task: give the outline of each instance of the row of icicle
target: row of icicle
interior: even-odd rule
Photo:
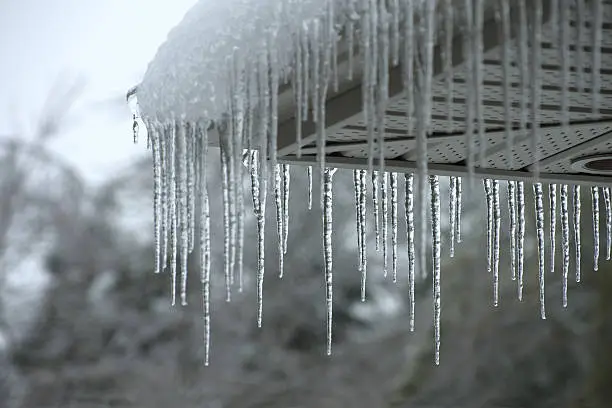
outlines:
[[[449,132],[452,121],[453,101],[453,46],[455,22],[460,19],[467,28],[464,43],[467,80],[466,111],[466,165],[469,180],[473,178],[475,165],[485,163],[486,139],[483,117],[483,24],[485,0],[464,0],[459,8],[456,1],[366,0],[329,1],[323,18],[306,23],[295,37],[295,52],[291,56],[279,55],[274,46],[278,33],[274,23],[264,39],[269,51],[250,61],[236,52],[230,60],[227,116],[213,122],[220,141],[224,236],[224,271],[227,301],[231,300],[233,285],[243,288],[244,198],[241,187],[243,180],[250,179],[258,233],[257,290],[257,322],[262,325],[266,210],[268,182],[272,177],[278,234],[279,270],[283,276],[289,221],[289,166],[277,160],[279,86],[290,81],[295,95],[297,156],[301,156],[302,122],[312,119],[316,124],[317,161],[320,169],[327,312],[327,352],[331,354],[332,302],[332,181],[335,170],[325,164],[326,149],[325,106],[330,84],[337,91],[339,30],[335,23],[341,22],[343,40],[348,44],[348,79],[352,79],[356,63],[362,64],[363,113],[367,124],[368,158],[363,170],[354,170],[357,230],[363,299],[367,274],[366,231],[366,179],[372,175],[377,247],[384,251],[384,274],[388,274],[387,249],[389,214],[391,219],[391,274],[397,279],[398,174],[384,171],[384,143],[385,113],[389,98],[388,68],[401,63],[409,124],[407,133],[415,136],[418,156],[416,173],[405,176],[408,266],[410,293],[410,327],[414,328],[414,286],[416,265],[426,266],[427,228],[414,228],[415,220],[427,219],[426,196],[431,195],[435,345],[435,362],[439,362],[440,330],[440,196],[438,176],[428,175],[427,140],[431,125],[434,43],[440,43],[447,90]],[[187,257],[199,242],[205,323],[206,365],[209,359],[210,335],[210,281],[211,249],[207,159],[211,120],[186,124],[179,120],[161,123],[152,119],[146,122],[154,160],[155,272],[170,267],[173,305],[179,292],[182,304],[187,302]],[[531,129],[536,178],[539,172],[537,165],[540,137],[538,130],[541,85],[540,50],[543,22],[543,0],[501,0],[495,5],[500,29],[506,133],[509,160],[511,164],[514,133],[511,107],[512,25],[518,24],[518,55],[521,74],[521,130]],[[518,280],[519,298],[522,294],[525,226],[524,182],[508,182],[512,276]],[[561,59],[562,123],[569,124],[570,54],[570,0],[550,0],[551,24],[556,30]],[[498,180],[484,180],[488,212],[488,268],[494,276],[494,304],[498,303],[499,283],[500,196]],[[591,3],[594,48],[592,64],[593,111],[599,112],[599,77],[602,16],[602,0],[595,0]],[[541,313],[544,318],[544,212],[542,184],[534,184],[539,262]],[[563,302],[566,306],[569,254],[568,185],[560,186],[563,269]],[[450,193],[451,257],[460,238],[462,178],[452,177]],[[580,214],[579,185],[572,187],[576,270],[576,279],[580,280]],[[587,14],[583,0],[577,0],[578,40],[583,39]],[[557,204],[550,206],[550,255],[554,256]],[[604,188],[609,257],[611,221],[609,188]],[[291,58],[293,70],[289,72],[277,68],[287,58]],[[557,203],[557,187],[550,185],[550,203]],[[577,65],[584,66],[582,47],[578,47]],[[582,69],[578,72],[579,87],[586,85]],[[518,8],[518,21],[512,21],[512,8]],[[593,187],[593,203],[599,199],[599,189]],[[595,245],[595,266],[600,248]],[[311,186],[308,207],[313,206]],[[312,186],[312,169],[307,172]],[[381,168],[374,171],[375,160]]]

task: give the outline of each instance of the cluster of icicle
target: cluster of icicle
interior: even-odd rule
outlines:
[[[325,103],[329,88],[339,86],[337,57],[340,40],[348,45],[349,79],[357,63],[362,65],[363,110],[368,128],[368,164],[354,171],[359,266],[362,276],[362,296],[365,300],[367,269],[366,236],[366,183],[372,178],[377,244],[387,260],[387,237],[391,226],[391,274],[397,278],[398,196],[398,174],[384,171],[384,145],[385,111],[388,100],[388,67],[401,64],[410,126],[405,130],[417,140],[418,161],[415,173],[405,175],[405,208],[410,304],[410,326],[414,329],[414,301],[415,265],[425,266],[429,230],[433,241],[433,295],[435,338],[435,363],[439,363],[440,335],[440,190],[438,176],[427,174],[427,136],[430,132],[434,50],[434,44],[440,44],[448,92],[448,114],[451,119],[453,95],[453,30],[464,32],[468,81],[466,134],[468,179],[474,178],[477,140],[482,154],[485,138],[481,86],[483,78],[483,22],[485,8],[492,2],[483,0],[330,0],[325,15],[303,24],[296,34],[291,56],[276,52],[274,27],[267,33],[268,51],[255,60],[242,58],[238,51],[228,59],[229,88],[224,118],[204,118],[199,122],[145,120],[154,161],[155,272],[169,268],[172,278],[172,304],[180,292],[181,303],[186,303],[187,257],[199,245],[205,321],[206,365],[209,361],[211,254],[209,201],[207,185],[209,132],[213,127],[219,136],[223,186],[224,272],[228,302],[236,285],[242,291],[243,279],[244,204],[242,181],[250,178],[258,233],[257,292],[257,322],[262,325],[266,208],[270,180],[276,206],[280,275],[287,246],[289,218],[288,205],[290,187],[289,166],[277,159],[278,97],[280,84],[291,83],[296,105],[296,139],[299,145],[302,139],[301,122],[311,119],[317,124],[317,161],[320,171],[323,224],[323,248],[327,311],[327,354],[331,353],[333,292],[332,210],[334,169],[326,167]],[[508,73],[513,62],[510,53],[511,25],[518,27],[519,56],[522,73],[521,127],[532,130],[536,164],[539,140],[540,48],[544,0],[498,0],[494,6],[499,21],[504,72]],[[525,224],[525,189],[523,181],[508,181],[512,276],[518,280],[518,297],[522,297]],[[488,265],[494,277],[494,305],[498,304],[500,221],[500,181],[484,179],[488,212]],[[569,123],[569,88],[570,0],[550,1],[552,25],[557,29],[562,63],[563,121]],[[537,181],[537,167],[534,187],[539,263],[541,314],[545,317],[544,294],[545,250],[543,188]],[[563,305],[567,303],[567,281],[570,255],[568,185],[561,185],[560,194],[563,265]],[[450,255],[460,241],[462,178],[450,178]],[[580,186],[572,186],[576,279],[580,280]],[[549,186],[550,211],[550,270],[554,269],[557,185]],[[513,139],[509,75],[505,75],[506,136],[510,162]],[[591,2],[594,49],[600,49],[602,0]],[[608,241],[606,258],[610,257],[611,216],[609,188],[604,188]],[[599,190],[593,187],[594,233],[598,244]],[[430,197],[431,228],[415,228],[415,222],[427,219],[427,197]],[[598,74],[592,75],[593,109],[598,111]],[[586,2],[577,1],[581,28],[587,19]],[[601,57],[595,51],[592,72],[597,73]],[[307,168],[310,180],[309,209],[312,205],[312,167]],[[518,22],[511,21],[511,8],[518,8]],[[599,256],[599,246],[595,245],[595,266]],[[278,69],[288,62],[292,69]]]

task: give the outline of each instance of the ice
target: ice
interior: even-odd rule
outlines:
[[[492,273],[492,268],[493,256],[492,251],[493,229],[493,195],[491,183],[492,183],[491,179],[483,179],[483,185],[485,190],[485,194],[487,211],[487,223],[486,227],[487,243],[487,269],[488,273]]]
[[[435,360],[435,364],[439,366],[440,358],[440,341],[441,297],[441,242],[440,211],[441,213],[439,180],[438,176],[430,176],[431,194],[431,217],[432,239],[433,251],[432,249],[433,267],[433,297],[434,319]]]
[[[500,9],[497,14],[497,18],[501,26],[501,38],[503,42],[503,46],[501,47],[502,59],[503,83],[503,89],[504,107],[505,113],[504,117],[506,146],[506,155],[510,169],[514,166],[514,157],[513,153],[514,143],[514,132],[512,126],[511,97],[510,99],[511,81],[510,72],[512,64],[511,43],[503,40],[511,37],[511,25],[509,0],[501,0]]]
[[[462,203],[462,178],[458,176],[457,181],[457,202],[456,207],[457,211],[456,220],[456,242],[460,244],[462,240],[461,237],[461,228],[462,208],[463,210]]]
[[[385,279],[388,275],[388,234],[389,212],[389,203],[388,192],[389,184],[389,174],[386,172],[384,172],[382,178],[381,192],[382,210],[382,241],[383,263],[383,272]]]
[[[511,276],[512,280],[516,280],[517,274],[517,217],[516,194],[516,181],[508,181],[507,185],[508,207],[510,223],[510,248],[511,270]]]
[[[281,165],[277,164],[274,168],[274,191],[276,210],[276,219],[277,227],[278,245],[279,267],[279,277],[283,278],[284,268],[284,228],[283,223],[284,219],[283,202],[283,186],[281,170]]]
[[[308,166],[307,169],[307,173],[309,185],[308,192],[308,209],[311,210],[312,208],[313,191],[312,189],[313,185],[313,181],[312,166]]]
[[[283,235],[283,251],[286,255],[287,251],[288,238],[289,230],[289,210],[290,188],[290,165],[286,164],[282,164],[282,175],[283,197]]]
[[[379,171],[373,171],[371,180],[372,184],[372,198],[374,215],[375,227],[375,246],[376,250],[379,251],[380,249],[381,236],[380,235],[380,210],[379,212],[380,204],[379,196],[380,190],[379,186],[380,180]]]
[[[452,0],[444,0],[444,30],[445,36],[443,54],[445,78],[445,85],[447,89],[447,110],[448,132],[453,133],[452,123],[453,113],[454,83],[453,60],[453,50],[454,28],[455,23],[454,18],[454,11],[452,5]],[[454,256],[454,236],[451,232],[451,257]]]
[[[202,287],[202,295],[204,318],[205,361],[205,365],[209,364],[211,334],[210,329],[211,324],[210,307],[210,269],[211,265],[210,228],[210,216],[207,183],[207,174],[208,136],[205,126],[200,135],[198,149],[200,153],[199,158],[199,175],[198,187],[200,203],[200,276]]]
[[[189,244],[188,215],[188,211],[187,170],[187,130],[185,126],[180,126],[178,134],[179,137],[177,145],[178,149],[177,153],[179,180],[179,186],[178,193],[179,205],[178,209],[180,214],[180,241],[181,263],[181,301],[182,305],[187,305],[187,287],[188,265]]]
[[[353,172],[362,301],[366,294],[367,266],[366,198],[371,180],[377,249],[382,251],[384,272],[397,280],[397,173],[385,171],[384,133],[389,89],[389,66],[401,64],[406,110],[406,137],[416,139],[416,176],[405,173],[410,328],[414,331],[416,263],[427,274],[428,227],[433,231],[433,279],[436,365],[439,361],[440,277],[440,203],[439,180],[429,172],[427,139],[434,133],[431,117],[434,79],[446,85],[443,114],[448,120],[449,133],[454,125],[455,35],[460,30],[464,35],[465,105],[466,168],[470,180],[474,180],[477,150],[480,166],[485,166],[487,145],[483,83],[485,79],[483,24],[488,5],[494,3],[501,46],[498,50],[502,61],[504,122],[508,164],[513,165],[514,122],[528,135],[536,163],[534,184],[541,312],[544,319],[544,210],[543,185],[537,181],[541,120],[543,6],[550,2],[519,0],[408,1],[392,0],[228,0],[221,2],[199,1],[160,48],[138,88],[138,118],[142,117],[152,149],[154,187],[155,273],[170,267],[173,305],[176,301],[178,267],[181,277],[180,294],[183,305],[187,299],[187,258],[194,248],[198,204],[207,363],[210,340],[210,215],[205,173],[208,132],[215,133],[221,156],[221,194],[223,209],[223,270],[228,301],[237,272],[240,291],[243,285],[244,199],[242,189],[244,178],[250,176],[254,211],[257,222],[257,323],[262,326],[267,182],[273,182],[278,237],[279,275],[283,277],[289,230],[290,168],[284,158],[277,158],[280,114],[285,114],[278,91],[290,87],[293,94],[297,156],[301,153],[303,123],[314,122],[323,214],[323,253],[325,261],[327,319],[327,353],[331,352],[332,326],[332,181],[334,170],[325,165],[327,140],[326,103],[329,86],[338,89],[341,72],[338,58],[348,44],[348,78],[361,74],[362,112],[367,134],[367,166]],[[592,111],[599,110],[603,0],[573,2],[561,0],[551,2],[552,27],[561,46],[560,99],[563,126],[569,124],[569,94],[577,65],[579,88],[586,88],[585,71],[591,70]],[[518,296],[522,301],[525,260],[525,182],[508,183],[508,206],[510,218],[510,261],[513,279],[518,279]],[[487,176],[485,187],[487,202],[487,263],[493,279],[494,305],[498,305],[501,219],[499,181]],[[457,244],[461,242],[462,178],[455,174],[450,180],[450,255],[454,257]],[[563,265],[563,303],[567,306],[567,277],[569,266],[569,235],[568,186],[561,186],[561,204]],[[580,186],[572,186],[576,279],[580,281]],[[549,185],[550,246],[550,271],[555,268],[556,184]],[[592,191],[594,252],[594,270],[599,266],[599,187]],[[592,40],[595,49],[591,61],[584,61],[584,47],[578,47],[576,61],[570,61],[574,32],[579,40]],[[606,208],[607,259],[612,247],[612,211],[608,187],[602,189]],[[308,209],[312,209],[312,164],[308,169]],[[248,174],[238,163],[246,150]],[[434,45],[443,53],[434,68]],[[515,82],[510,75],[516,64],[520,75]],[[426,224],[428,203],[431,211],[431,225]],[[388,259],[389,232],[391,236],[391,266]],[[420,235],[415,239],[415,210]],[[513,87],[520,91],[517,100],[511,95]],[[573,17],[573,5],[577,3],[577,21]]]
[[[599,187],[593,186],[591,187],[592,205],[593,229],[593,242],[594,248],[593,257],[594,255],[593,263],[593,267],[596,272],[599,266],[600,239],[599,226],[600,219],[599,206]]]
[[[454,257],[455,246],[456,232],[457,198],[457,177],[450,177],[449,184],[449,207],[450,229],[450,241],[449,248],[450,258]]]
[[[324,174],[323,209],[323,239],[325,270],[327,323],[326,327],[327,337],[327,354],[330,355],[332,348],[332,334],[333,312],[333,268],[332,235],[333,229],[332,222],[333,186],[332,187],[333,177],[336,169],[326,168]]]
[[[536,180],[538,179],[540,170],[539,166],[540,160],[540,155],[541,133],[539,128],[540,122],[540,111],[541,95],[542,75],[541,71],[542,17],[543,12],[542,7],[542,0],[533,0],[533,8],[532,27],[531,32],[532,36],[531,43],[531,70],[529,79],[531,87],[531,96],[530,100],[531,110],[531,127],[532,149],[534,158],[533,173]]]
[[[612,203],[611,196],[610,187],[603,187],[604,199],[606,218],[606,260],[611,260],[612,238]]]
[[[579,185],[572,186],[573,210],[573,223],[575,246],[575,261],[576,263],[575,268],[576,278],[576,282],[581,282],[581,233],[580,229],[581,207],[581,190]]]
[[[163,168],[161,160],[161,143],[162,145],[161,135],[157,127],[150,124],[147,126],[151,131],[153,162],[153,175],[154,181],[153,198],[154,220],[154,237],[155,257],[154,272],[158,274],[161,272],[161,250],[162,228],[162,180]]]
[[[557,212],[556,214],[557,200],[557,184],[549,184],[549,194],[550,228],[550,269],[551,273],[554,273],[555,269],[556,238]]]
[[[523,295],[523,284],[524,262],[524,252],[525,230],[525,212],[524,189],[524,182],[520,181],[517,184],[517,221],[518,225],[517,230],[517,264],[518,286],[518,297],[519,301],[522,301]]]
[[[405,208],[407,231],[408,272],[409,286],[410,310],[410,330],[414,332],[415,308],[415,245],[414,240],[415,236],[414,215],[414,178],[413,174],[405,174]]]
[[[491,184],[492,194],[493,220],[493,252],[492,256],[493,260],[494,302],[494,306],[498,307],[499,299],[499,268],[500,246],[501,220],[500,195],[499,192],[499,180],[492,180]]]
[[[562,301],[563,307],[567,307],[567,289],[569,269],[570,257],[569,228],[568,185],[561,185],[560,198],[562,230],[562,251],[563,255],[562,272]]]
[[[361,301],[365,303],[366,297],[367,266],[367,245],[366,238],[367,234],[366,215],[366,200],[367,186],[366,188],[367,171],[363,170],[359,170],[359,183],[360,187],[359,212],[361,228],[360,230],[361,240],[360,257],[361,261],[360,265],[361,275]]]
[[[539,290],[540,310],[541,318],[546,320],[545,299],[545,251],[544,228],[544,211],[543,188],[541,183],[535,183],[533,187],[535,203],[536,225],[536,233],[538,249],[538,260],[539,282]]]
[[[393,281],[397,282],[398,257],[397,250],[398,226],[398,174],[394,172],[390,176],[391,200],[391,227],[392,249],[392,273]]]

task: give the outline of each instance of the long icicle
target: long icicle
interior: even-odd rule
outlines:
[[[591,186],[592,204],[593,230],[593,240],[594,248],[593,257],[594,255],[593,263],[593,267],[594,271],[597,271],[599,267],[600,247],[600,236],[599,225],[600,221],[599,200],[599,187],[593,186],[592,188]]]
[[[326,301],[326,309],[327,323],[326,327],[327,337],[327,348],[326,346],[327,355],[331,355],[332,347],[333,306],[333,266],[332,237],[333,228],[332,224],[333,190],[332,186],[333,178],[336,169],[326,168],[324,173],[323,216],[323,230],[324,228],[323,238],[325,269]]]
[[[230,247],[231,228],[230,223],[230,201],[229,188],[230,180],[228,180],[229,174],[229,162],[227,149],[222,145],[220,149],[220,154],[222,186],[223,218],[223,248],[223,260],[226,294],[225,300],[230,303],[231,299],[231,262],[230,258],[231,254]],[[219,132],[221,141],[229,137],[226,129],[220,126]]]
[[[389,174],[385,171],[382,175],[381,195],[382,207],[382,238],[381,240],[383,256],[383,272],[385,278],[388,274],[388,231],[389,213],[388,215],[389,207],[388,189],[389,179]]]
[[[202,288],[202,297],[204,318],[205,365],[208,366],[210,359],[211,326],[210,293],[210,273],[211,259],[210,236],[210,216],[207,185],[207,167],[208,137],[206,123],[197,125],[200,130],[199,147],[200,154],[199,157],[199,170],[198,174],[199,184],[200,216],[200,276]]]
[[[510,246],[511,268],[511,279],[516,281],[517,273],[517,218],[516,195],[516,181],[508,181],[507,185],[508,205],[510,224]]]
[[[499,192],[499,180],[492,180],[491,185],[492,192],[493,216],[493,270],[494,292],[494,306],[497,307],[499,303],[499,270],[500,248],[501,220],[500,195]]]
[[[365,303],[366,297],[367,267],[367,242],[366,238],[367,234],[366,213],[366,198],[367,186],[366,182],[367,174],[367,170],[359,170],[360,197],[359,204],[359,209],[361,229],[361,250],[360,248],[361,256],[361,301]]]
[[[409,320],[410,331],[414,331],[415,321],[415,266],[414,219],[414,175],[408,173],[404,175],[405,179],[405,208],[407,232],[408,271],[410,307]]]
[[[372,171],[372,198],[374,215],[375,227],[375,247],[376,251],[380,251],[380,243],[381,239],[380,234],[380,210],[379,206],[380,204],[379,195],[379,191],[380,191],[378,187],[379,183],[379,171]]]
[[[182,305],[187,305],[187,288],[188,266],[189,243],[188,216],[188,196],[187,191],[188,187],[187,174],[187,129],[184,123],[179,128],[177,145],[178,149],[177,161],[178,159],[179,186],[178,193],[180,221],[179,225],[180,229],[181,288],[180,292]]]
[[[524,189],[524,182],[520,181],[517,184],[517,209],[518,231],[517,244],[518,276],[518,298],[521,302],[523,298],[523,284],[524,262],[524,252],[525,230],[525,212]]]
[[[357,240],[358,260],[358,267],[360,271],[362,266],[361,247],[361,232],[362,224],[361,226],[360,207],[360,202],[361,188],[359,174],[360,170],[354,168],[353,172],[354,192],[355,205],[356,225]]]
[[[169,152],[169,160],[170,194],[169,214],[170,222],[170,245],[171,257],[170,261],[172,285],[171,286],[171,303],[174,307],[176,303],[177,264],[177,243],[178,239],[177,234],[178,227],[177,222],[177,191],[176,168],[176,136],[177,124],[172,122],[172,128]]]
[[[313,179],[312,166],[308,166],[307,169],[307,174],[309,186],[308,189],[308,210],[312,210],[313,192]]]
[[[492,183],[491,179],[483,179],[483,184],[485,192],[486,206],[487,209],[486,212],[487,221],[486,226],[486,237],[487,241],[486,245],[487,263],[487,272],[490,273],[492,272],[492,264],[493,258],[492,251],[493,229],[493,196],[491,184]]]
[[[274,194],[276,210],[276,218],[277,230],[279,266],[279,278],[282,278],[284,274],[284,229],[283,222],[284,218],[283,203],[283,199],[282,172],[280,163],[274,166]]]
[[[560,197],[562,232],[562,251],[563,255],[562,270],[562,303],[563,307],[567,307],[568,301],[567,293],[568,285],[568,280],[570,257],[569,230],[569,226],[568,185],[561,185]]]
[[[456,243],[462,243],[462,234],[461,236],[462,226],[461,222],[462,216],[462,211],[463,207],[462,202],[462,178],[458,176],[456,185],[457,187],[457,191],[456,198],[457,202],[456,207],[457,212],[456,219]]]
[[[155,256],[154,273],[159,274],[161,270],[161,250],[162,228],[162,207],[161,203],[162,197],[161,193],[162,189],[162,173],[161,150],[161,134],[156,126],[152,126],[152,124],[147,124],[146,128],[150,130],[152,141],[153,167],[154,188],[153,197],[154,221],[154,228],[155,234],[154,238]]]
[[[543,191],[542,183],[535,183],[533,187],[535,202],[536,224],[536,232],[538,247],[538,259],[539,281],[539,294],[541,318],[546,320],[545,297],[545,252],[544,229],[544,214]]]
[[[575,245],[575,261],[576,263],[575,268],[576,278],[576,282],[581,282],[581,234],[580,229],[581,207],[581,199],[580,195],[581,191],[579,185],[574,185],[572,189],[573,205],[573,222]]]
[[[610,187],[603,187],[604,199],[606,219],[606,260],[611,260],[612,238],[612,203]]]
[[[555,268],[555,263],[556,241],[556,232],[557,216],[556,212],[557,202],[557,184],[549,184],[549,204],[550,228],[549,232],[550,236],[550,272],[554,274]]]
[[[455,246],[456,232],[456,219],[457,211],[456,207],[457,203],[457,177],[450,177],[449,192],[449,207],[450,229],[450,243],[449,247],[450,257],[454,257]]]
[[[289,216],[290,194],[290,183],[291,179],[290,172],[290,165],[286,164],[282,164],[283,196],[283,251],[286,255],[288,244],[289,226],[290,214]]]
[[[393,282],[397,282],[397,274],[398,260],[397,249],[398,227],[398,174],[394,172],[390,176],[391,198],[391,227],[392,231],[391,235],[392,243],[392,274]]]
[[[441,310],[441,255],[440,210],[440,192],[438,176],[430,176],[431,192],[432,241],[433,245],[432,257],[433,265],[433,296],[434,318],[435,361],[436,366],[440,364],[440,342]]]

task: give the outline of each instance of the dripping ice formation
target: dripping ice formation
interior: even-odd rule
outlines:
[[[399,250],[408,252],[409,329],[415,328],[415,279],[426,272],[426,243],[432,242],[431,268],[434,315],[435,362],[439,364],[441,287],[441,206],[448,206],[450,221],[449,256],[460,250],[462,223],[462,182],[484,178],[487,209],[487,261],[493,284],[493,305],[499,302],[499,275],[502,207],[500,192],[506,174],[496,178],[480,173],[491,145],[486,132],[486,108],[484,103],[485,15],[494,11],[503,45],[499,49],[503,74],[502,93],[505,157],[512,166],[514,140],[523,137],[535,157],[533,172],[507,180],[511,275],[517,282],[519,300],[523,297],[526,230],[526,191],[533,187],[539,272],[541,316],[545,318],[544,291],[545,261],[554,272],[557,186],[560,194],[563,305],[567,306],[567,283],[572,245],[577,282],[581,279],[580,185],[549,183],[549,212],[545,213],[542,182],[536,178],[546,169],[539,167],[542,115],[535,101],[542,101],[543,78],[540,40],[546,31],[544,16],[552,13],[558,40],[561,123],[568,127],[571,121],[569,94],[576,86],[590,90],[594,112],[603,104],[600,75],[572,74],[572,43],[574,34],[585,42],[589,31],[594,45],[602,44],[603,1],[593,0],[593,7],[578,9],[579,30],[574,30],[568,22],[574,17],[566,1],[454,0],[408,0],[389,2],[377,0],[200,0],[168,36],[132,97],[133,117],[143,119],[152,149],[154,188],[155,273],[170,269],[172,304],[180,293],[181,304],[187,303],[187,258],[196,245],[196,222],[198,218],[202,292],[204,307],[206,358],[208,364],[210,343],[210,208],[206,177],[208,144],[219,147],[223,206],[223,269],[227,301],[236,285],[242,290],[244,229],[242,180],[250,181],[257,232],[257,323],[263,326],[263,279],[270,260],[265,258],[266,203],[270,192],[276,209],[278,268],[282,277],[289,230],[290,169],[300,170],[281,153],[280,126],[283,117],[295,117],[292,129],[297,141],[297,158],[307,155],[306,124],[314,135],[316,163],[306,161],[309,186],[307,193],[309,210],[313,200],[313,171],[319,172],[327,319],[327,354],[331,353],[333,297],[332,179],[337,167],[353,167],[358,269],[361,275],[361,297],[365,302],[368,272],[366,213],[372,209],[376,242],[387,273],[390,234],[392,279],[397,280]],[[365,158],[359,164],[339,161],[328,148],[334,141],[328,136],[326,98],[341,89],[343,80],[359,78],[366,139]],[[441,130],[433,128],[433,98],[443,98],[447,133],[453,133],[459,89],[453,80],[462,67],[454,64],[462,51],[466,72],[464,140],[466,152],[465,177],[429,163],[431,135]],[[385,155],[392,142],[385,141],[386,110],[391,102],[389,67],[401,67],[400,81],[405,89],[405,132],[414,139],[416,155],[405,169]],[[609,185],[592,189],[593,237],[599,243],[599,192],[603,192],[607,260],[612,246],[612,208]],[[405,231],[398,232],[398,173],[404,174]],[[583,47],[577,47],[577,65],[601,67],[602,53],[595,51],[588,62]],[[438,173],[451,176],[448,200],[442,198]],[[444,94],[435,89],[437,65],[443,66]],[[454,47],[455,34],[464,34],[460,53]],[[545,224],[549,223],[550,248],[545,245]],[[595,245],[594,268],[599,264],[599,245]],[[337,56],[347,53],[345,72]],[[293,96],[286,101],[281,91],[290,88]],[[426,223],[427,208],[431,210],[431,224]],[[405,238],[406,246],[398,245],[398,236]],[[439,48],[442,53],[440,62],[434,57]],[[518,100],[510,93],[518,86]],[[587,22],[598,29],[584,30]]]

